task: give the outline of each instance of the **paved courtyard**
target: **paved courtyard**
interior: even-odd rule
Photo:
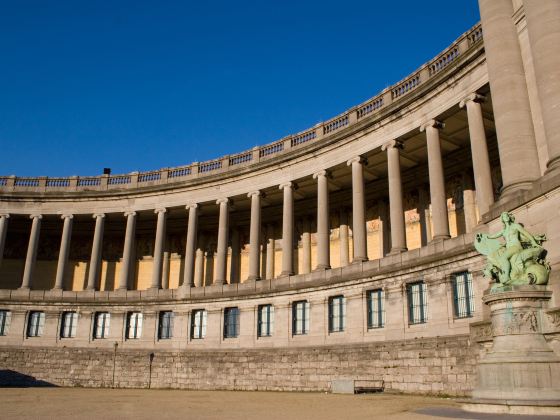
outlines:
[[[454,400],[423,397],[382,394],[372,395],[337,395],[314,393],[241,392],[211,391],[145,390],[61,388],[2,388],[0,392],[0,418],[5,419],[130,419],[140,420],[189,419],[222,419],[241,420],[265,418],[269,420],[304,419],[308,420],[381,419],[401,420],[414,419],[447,419],[451,418],[490,419],[507,418],[503,416],[477,415],[461,412]]]

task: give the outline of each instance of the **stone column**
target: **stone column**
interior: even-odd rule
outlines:
[[[162,272],[164,247],[166,234],[166,214],[167,210],[164,208],[159,208],[154,211],[157,215],[157,222],[155,244],[154,249],[152,279],[150,289],[160,289],[161,287]]]
[[[560,55],[558,51],[560,44],[560,2],[556,0],[523,0],[524,7],[527,23],[527,27],[539,97],[541,104],[543,122],[547,143],[549,158],[547,165],[547,171],[557,170],[560,166],[560,77],[558,73],[560,66]]]
[[[164,242],[164,247],[162,259],[162,265],[161,288],[164,289],[169,289],[171,262],[170,261],[171,257],[170,246],[170,239],[168,235]]]
[[[341,208],[339,214],[340,223],[339,224],[339,237],[340,259],[340,266],[343,267],[349,265],[349,238],[348,217],[348,213],[345,208]]]
[[[231,245],[230,280],[230,284],[239,283],[240,281],[240,254],[241,250],[239,228],[236,226],[231,229]]]
[[[385,200],[379,200],[378,204],[379,222],[379,258],[382,258],[389,254],[390,250],[390,245],[389,241],[390,233],[389,217],[387,209],[387,204]]]
[[[37,251],[40,233],[42,215],[35,214],[30,216],[32,220],[32,224],[26,257],[23,276],[22,283],[20,289],[30,289],[32,285],[33,275],[37,255]]]
[[[358,262],[367,261],[367,242],[366,231],[365,208],[365,199],[363,169],[363,164],[365,160],[359,156],[348,161],[347,165],[352,167],[352,208],[353,214],[352,221],[353,243],[353,262]]]
[[[273,279],[275,270],[275,245],[274,230],[274,226],[272,223],[267,225],[267,239],[266,262],[266,279]]]
[[[420,130],[426,132],[428,153],[428,162],[430,190],[433,224],[433,240],[439,240],[449,238],[450,236],[444,175],[439,134],[439,129],[443,128],[443,124],[438,121],[433,120],[422,126]]]
[[[465,232],[469,233],[477,226],[478,220],[476,209],[475,191],[473,191],[473,184],[472,179],[469,173],[465,172],[463,175],[463,207],[465,223]]]
[[[0,214],[0,266],[1,266],[4,253],[5,244],[7,232],[8,224],[9,214]]]
[[[290,182],[281,184],[279,188],[283,190],[283,207],[282,242],[282,269],[281,276],[288,276],[294,274],[293,261],[293,242],[294,220],[294,205],[293,194],[294,184]]]
[[[302,232],[302,239],[301,237],[302,245],[302,274],[310,273],[311,271],[311,221],[309,217],[305,216],[303,221]]]
[[[248,197],[251,198],[251,209],[250,230],[249,271],[247,281],[251,281],[260,280],[260,246],[261,224],[261,195],[260,191],[255,191],[248,194]]]
[[[511,0],[479,0],[481,20],[484,36],[484,42],[489,79],[499,150],[503,184],[503,196],[531,187],[531,183],[540,177],[540,169],[525,75],[517,30],[512,17],[514,12]]]
[[[382,150],[387,150],[388,170],[389,204],[390,210],[391,236],[391,254],[399,253],[407,250],[405,224],[403,202],[403,198],[399,151],[403,146],[401,142],[396,140],[392,140],[383,145]]]
[[[135,239],[136,217],[136,212],[132,211],[124,213],[127,218],[125,237],[121,270],[119,280],[118,289],[127,291],[132,268],[132,261],[134,249]]]
[[[105,214],[94,214],[93,217],[96,221],[91,255],[89,267],[88,280],[86,290],[95,290],[99,276],[101,267],[102,251],[105,218]]]
[[[467,112],[471,149],[475,186],[478,205],[481,214],[487,213],[490,207],[494,202],[494,197],[489,157],[484,125],[481,107],[480,103],[484,101],[484,96],[476,94],[471,94],[460,102],[461,109],[466,106]]]
[[[217,254],[217,258],[216,265],[217,263],[216,276],[213,283],[217,285],[221,285],[225,283],[227,271],[228,234],[229,214],[229,201],[227,198],[223,198],[216,201],[219,206],[219,222],[218,233]]]
[[[71,239],[73,219],[73,215],[69,214],[60,216],[63,220],[63,230],[61,238],[61,243],[59,251],[59,255],[56,274],[56,278],[54,288],[59,290],[63,289],[64,277],[68,261]]]
[[[327,175],[327,171],[323,170],[314,174],[312,178],[317,179],[317,236],[317,270],[330,269],[330,234],[329,211],[329,196]]]
[[[421,236],[421,246],[427,245],[432,239],[431,221],[429,199],[429,194],[426,190],[428,189],[424,187],[418,187],[418,210],[420,222]]]
[[[183,285],[185,287],[195,287],[194,278],[194,270],[197,236],[198,214],[198,204],[193,204],[186,207],[189,213],[188,218],[188,226],[185,255],[185,261]]]
[[[205,254],[204,250],[206,244],[205,235],[202,233],[198,239],[198,243],[196,251],[195,262],[194,278],[194,282],[196,287],[204,287],[204,274]]]

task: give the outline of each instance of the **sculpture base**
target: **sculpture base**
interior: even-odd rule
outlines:
[[[473,398],[463,407],[470,411],[513,413],[518,414],[541,414],[545,411],[560,414],[560,358],[553,351],[544,338],[542,321],[545,316],[544,312],[552,293],[543,286],[512,286],[501,290],[486,291],[483,299],[484,303],[490,306],[492,327],[493,343],[492,349],[482,356],[478,365],[478,382],[472,394]]]

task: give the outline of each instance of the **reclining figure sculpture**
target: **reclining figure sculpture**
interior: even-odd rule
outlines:
[[[547,252],[541,245],[546,241],[546,235],[531,235],[520,223],[516,223],[513,214],[504,211],[500,216],[504,227],[501,231],[493,235],[477,234],[474,245],[478,252],[487,256],[487,265],[484,271],[485,277],[492,279],[495,283],[492,287],[492,291],[511,285],[547,285],[551,266],[545,260]],[[505,240],[505,244],[499,241],[500,236]]]

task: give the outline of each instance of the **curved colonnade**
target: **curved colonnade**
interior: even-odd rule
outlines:
[[[553,244],[558,241],[550,225],[544,224],[559,183],[555,174],[556,140],[532,123],[540,119],[533,91],[538,64],[531,75],[510,70],[525,66],[533,45],[516,33],[514,23],[505,19],[512,1],[493,2],[481,1],[482,26],[474,26],[443,52],[407,78],[360,105],[322,124],[274,143],[222,159],[144,173],[94,177],[44,178],[0,177],[0,309],[10,313],[10,331],[0,338],[0,345],[109,348],[173,350],[286,348],[397,342],[441,336],[459,340],[468,334],[471,322],[483,322],[482,294],[487,285],[481,278],[482,260],[472,249],[473,233],[498,228],[497,214],[504,209],[525,216],[527,225],[542,227]],[[467,379],[448,393],[464,394],[472,387],[472,370],[459,366]],[[549,255],[554,268],[560,256],[553,249]],[[430,389],[409,387],[410,391],[438,391],[432,383]],[[73,323],[74,335],[65,336],[69,321]],[[28,333],[41,323],[41,335]],[[510,54],[491,52],[505,48]]]

